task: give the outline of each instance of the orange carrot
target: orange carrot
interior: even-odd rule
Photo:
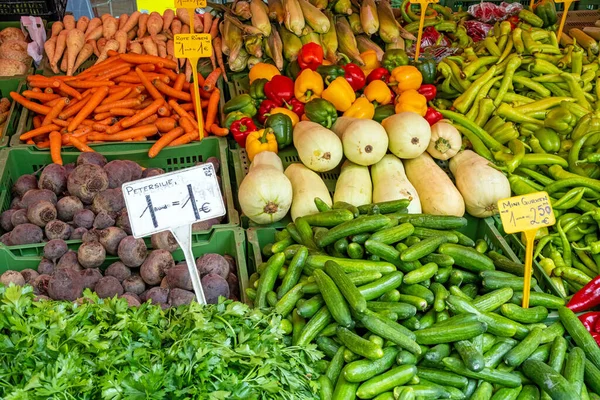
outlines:
[[[220,127],[216,124],[212,124],[210,128],[210,132],[217,136],[227,136],[229,132],[230,131],[226,128],[222,128]]]
[[[127,74],[131,69],[131,67],[125,66],[123,66],[115,69],[102,75],[100,75],[95,79],[104,81],[104,80],[116,78],[116,77]]]
[[[114,134],[122,130],[121,121],[120,121],[109,127],[104,131],[108,134]]]
[[[106,132],[110,126],[105,124],[95,123],[97,124],[92,125],[92,129],[95,131],[100,132]]]
[[[207,110],[205,124],[205,128],[209,129],[215,121],[217,115],[218,107],[220,99],[220,93],[219,89],[215,88],[209,100],[209,104]]]
[[[115,102],[98,106],[93,112],[99,113],[108,112],[113,108],[123,107],[126,108],[130,108],[138,106],[142,103],[139,99],[136,98],[132,99],[126,99],[115,101]]]
[[[137,67],[135,71],[138,76],[141,82],[144,86],[150,95],[156,100],[161,100],[161,104],[165,101],[162,95],[155,86],[153,86],[143,71],[142,71],[138,68]]]
[[[168,132],[174,129],[177,125],[177,121],[174,120],[176,119],[170,118],[160,118],[156,120],[155,124],[160,132],[163,133]]]
[[[177,63],[174,61],[156,56],[147,55],[129,54],[120,54],[121,59],[127,62],[135,64],[155,64],[162,63],[164,67],[169,69],[176,70],[177,68]]]
[[[135,98],[143,92],[145,91],[145,88],[142,86],[136,85],[138,86],[133,86],[131,91],[125,98],[125,99],[130,98]]]
[[[196,132],[199,130],[198,129],[194,127],[189,117],[181,117],[178,122],[180,126],[182,126],[184,130],[187,133],[191,133]]]
[[[53,131],[57,131],[61,128],[58,126],[53,124],[49,124],[49,125],[39,127],[29,131],[22,134],[19,138],[23,141],[34,138],[34,137],[42,135],[47,134]]]
[[[48,94],[46,93],[29,90],[25,90],[22,94],[25,98],[37,100],[44,102],[48,102],[60,98],[60,96],[55,94]]]
[[[53,87],[54,87],[63,92],[67,94],[68,96],[76,98],[77,100],[81,100],[82,97],[80,92],[64,83],[64,82],[59,80],[55,80],[53,83]]]
[[[177,114],[181,117],[189,118],[189,114],[178,105],[176,101],[172,100],[169,100],[169,104]],[[196,121],[190,118],[192,124],[196,129],[197,130],[198,129],[198,125]]]
[[[62,97],[59,97],[59,98],[46,102],[45,102],[42,104],[49,107],[53,107],[53,106],[60,101],[61,101]]]
[[[111,108],[109,112],[110,116],[121,116],[128,117],[132,116],[136,114],[136,110],[135,110],[128,108],[121,107],[117,107],[115,108]]]
[[[181,136],[184,132],[183,128],[177,127],[171,130],[163,135],[162,135],[160,139],[156,141],[150,149],[148,153],[148,158],[153,158],[157,156],[161,150],[174,140]]]
[[[139,64],[137,67],[141,69],[142,71],[147,72],[153,72],[156,70],[156,66],[153,64]]]
[[[46,115],[50,112],[51,108],[34,102],[26,99],[23,96],[16,92],[10,92],[10,95],[13,100],[20,104],[24,107],[39,114]]]
[[[183,103],[185,104],[180,104],[181,108],[185,110],[186,111],[190,111],[194,110],[194,104],[192,103]],[[207,103],[208,105],[208,100]]]
[[[80,124],[80,125],[85,126],[92,126],[97,121],[89,119],[84,119]]]
[[[96,108],[107,95],[108,93],[108,86],[103,86],[96,91],[90,98],[89,100],[70,123],[67,129],[70,132],[74,131],[80,124],[88,116],[93,113]]]
[[[104,113],[99,113],[94,115],[94,120],[99,121],[103,120],[111,116],[111,113],[109,112],[102,112]]]
[[[163,105],[158,109],[157,114],[162,117],[167,117],[171,116],[171,112],[169,108],[168,107]]]
[[[221,74],[221,68],[217,68],[210,73],[205,80],[203,85],[203,89],[208,92],[212,91],[215,87],[216,83],[218,79]]]
[[[57,118],[55,118],[52,120],[52,124],[57,125],[57,126],[66,128],[68,126],[68,122],[66,121],[61,120]]]
[[[42,121],[43,119],[41,115],[37,115],[33,117],[33,128],[36,129],[41,127],[42,125]]]
[[[120,90],[111,94],[111,90],[109,88],[109,95],[105,98],[101,104],[101,105],[110,103],[121,100],[124,98],[131,92],[132,88],[121,88]]]
[[[87,136],[89,140],[119,141],[140,136],[144,136],[146,137],[154,135],[159,131],[154,125],[145,125],[139,127],[128,129],[115,134],[91,134]]]
[[[85,89],[103,87],[113,86],[115,85],[115,81],[96,81],[88,80],[84,81],[80,80],[78,81],[71,81],[67,82],[67,85],[78,89]]]
[[[142,110],[149,106],[149,105],[153,103],[153,99],[152,98],[148,98],[143,101],[137,106],[134,107],[134,109],[138,110]]]
[[[63,100],[58,102],[51,108],[50,112],[45,116],[45,117],[42,122],[42,126],[50,125],[52,120],[58,117],[58,116],[65,106],[69,104],[69,99],[65,97],[64,97],[60,99]]]
[[[44,79],[45,80],[37,79],[28,82],[28,86],[32,88],[45,88],[52,87],[53,85],[53,81]]]
[[[218,66],[224,71],[225,71],[224,63],[223,58],[222,44],[222,40],[220,37],[212,36],[214,37],[213,42],[213,48],[215,52],[216,57]],[[225,82],[228,82],[227,74],[224,73],[223,76]]]
[[[62,157],[61,156],[62,138],[60,133],[56,131],[52,131],[49,136],[50,148],[50,152],[52,161],[56,164],[63,165]]]
[[[135,125],[131,126],[133,127],[137,127],[145,125],[154,124],[158,118],[158,114],[154,114],[150,116],[141,121]]]
[[[111,125],[117,122],[117,120],[116,118],[111,116],[97,122],[98,124],[105,125]],[[95,123],[91,125],[90,128],[91,128],[97,123]]]
[[[188,102],[191,101],[191,97],[189,93],[184,92],[180,90],[177,90],[158,80],[154,80],[153,83],[156,88],[162,93],[173,98]]]
[[[199,140],[199,136],[198,132],[194,131],[195,132],[190,132],[183,135],[174,140],[167,145],[167,147],[171,147],[181,145],[187,144],[195,140]]]
[[[77,138],[72,136],[69,139],[70,143],[76,148],[82,152],[95,152],[92,148],[85,144]]]
[[[184,90],[185,79],[185,75],[183,74],[177,74],[176,79],[175,77],[174,82],[172,88],[179,91]]]

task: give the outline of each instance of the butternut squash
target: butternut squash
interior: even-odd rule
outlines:
[[[323,172],[330,171],[339,165],[343,156],[343,150],[341,141],[334,132],[316,123],[308,121],[301,121],[294,126],[293,135],[293,143],[298,152],[299,158],[305,166],[314,171]]]
[[[357,206],[372,203],[372,185],[371,178],[368,167],[355,164],[350,161],[346,160],[341,167],[341,172],[337,181],[333,199],[334,202],[342,201]]]
[[[286,168],[285,175],[291,183],[293,191],[293,197],[291,209],[292,220],[300,217],[317,213],[319,212],[315,205],[314,200],[317,196],[326,203],[331,206],[332,202],[331,196],[324,182],[317,174],[300,163],[293,163]]]
[[[408,213],[421,213],[422,209],[418,193],[407,177],[405,171],[402,161],[392,154],[387,154],[376,164],[371,167],[371,174],[373,182],[373,202],[380,202],[404,199],[411,199],[408,209]]]

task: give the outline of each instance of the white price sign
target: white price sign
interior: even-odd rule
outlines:
[[[141,238],[159,232],[167,230],[171,231],[184,253],[186,261],[198,302],[202,305],[206,303],[200,280],[192,251],[191,240],[191,227],[193,223],[225,215],[226,212],[214,167],[210,162],[197,166],[177,171],[123,184],[122,189],[129,217],[132,233],[135,238]]]

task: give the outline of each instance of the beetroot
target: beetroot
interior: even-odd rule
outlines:
[[[129,267],[139,267],[143,263],[146,258],[147,254],[147,248],[145,243],[143,239],[136,239],[132,236],[127,236],[120,241],[118,248],[117,253],[119,257],[124,264]]]
[[[95,268],[89,268],[80,271],[80,276],[84,289],[88,288],[93,291],[98,281],[102,278],[102,274],[99,269]]]
[[[71,233],[70,240],[81,240],[84,234],[89,231],[85,228],[80,228],[82,227],[74,229]]]
[[[13,214],[17,212],[18,211],[14,209],[10,209],[5,211],[0,215],[0,226],[3,230],[7,232],[13,230],[14,226],[11,221],[11,218]]]
[[[92,228],[95,217],[94,213],[91,210],[83,209],[74,214],[73,223],[76,227],[80,227],[88,229]]]
[[[43,232],[41,228],[35,225],[28,223],[17,225],[11,232],[10,235],[10,242],[12,246],[18,245],[31,244],[36,243],[40,243],[43,238]]]
[[[61,300],[74,301],[82,295],[83,287],[82,281],[78,271],[71,269],[62,269],[55,272],[48,283],[48,293],[49,297],[55,300]]]
[[[156,233],[151,236],[151,244],[153,249],[163,249],[168,251],[172,253],[179,247],[178,243],[173,235],[170,231],[163,231]]]
[[[187,265],[176,265],[166,271],[166,276],[168,284],[170,288],[176,288],[188,290],[193,290],[192,282]]]
[[[46,236],[49,240],[58,239],[68,240],[71,236],[72,229],[70,225],[65,222],[58,220],[51,220],[45,227],[45,232]]]
[[[140,274],[146,283],[150,285],[156,285],[160,283],[167,270],[174,267],[174,261],[170,253],[166,250],[157,250],[152,250],[141,266],[140,270]]]
[[[181,289],[175,288],[169,291],[168,300],[169,305],[173,307],[190,304],[195,298],[195,294],[193,292]]]
[[[116,226],[124,230],[128,235],[132,235],[131,227],[128,215],[127,209],[125,207],[118,215],[116,221]]]
[[[166,276],[164,277],[163,277],[160,283],[159,287],[169,289],[170,287]]]
[[[106,158],[102,155],[98,153],[94,152],[84,152],[79,155],[77,159],[77,166],[85,164],[93,164],[98,166],[103,167],[107,162]]]
[[[230,293],[228,284],[226,280],[219,275],[215,274],[208,274],[201,279],[201,282],[207,304],[217,304],[220,296],[227,298],[229,298]]]
[[[126,279],[131,276],[131,270],[120,261],[112,264],[106,269],[105,274],[107,276],[112,276],[116,278],[119,282],[123,282]]]
[[[69,249],[60,259],[55,268],[55,270],[69,269],[73,269],[77,271],[82,270],[82,266],[79,263],[77,253]]]
[[[130,160],[122,160],[123,163],[125,163],[130,172],[131,177],[129,181],[139,180],[142,176],[143,171],[142,167],[138,164]]]
[[[83,164],[77,166],[73,172],[68,177],[67,187],[70,194],[77,197],[85,204],[91,204],[93,199],[96,194],[108,188],[108,176],[102,167],[94,164]]]
[[[168,300],[169,289],[161,288],[159,287],[155,287],[149,290],[148,290],[145,297],[146,301],[151,300],[153,304],[166,304]]]
[[[239,289],[239,282],[238,278],[234,273],[230,273],[226,280],[227,280],[229,286],[230,292],[230,294],[239,297],[240,292]]]
[[[52,261],[46,258],[42,258],[39,263],[37,268],[37,272],[40,274],[44,274],[51,275],[54,271],[54,267],[55,263]]]
[[[104,229],[111,227],[115,224],[115,220],[112,218],[110,214],[104,211],[100,211],[96,216],[93,223],[93,228],[101,230]]]
[[[28,191],[32,189],[37,189],[38,185],[37,178],[33,175],[28,174],[26,175],[21,175],[13,185],[12,190],[17,196],[21,197]]]
[[[125,293],[121,296],[121,298],[126,300],[129,307],[137,307],[141,305],[140,300],[138,296],[132,293]]]
[[[52,191],[57,195],[61,194],[66,190],[67,182],[67,174],[66,170],[62,165],[56,164],[50,164],[45,167],[41,174],[39,179],[38,184],[39,189],[47,189]]]
[[[163,169],[159,168],[148,168],[144,170],[143,171],[141,178],[146,178],[160,175],[165,173],[165,171]]]
[[[30,222],[40,227],[45,227],[47,223],[51,221],[56,219],[57,213],[55,206],[50,202],[41,200],[30,205],[27,209],[27,217]]]
[[[107,253],[113,255],[118,255],[118,247],[120,243],[127,235],[122,229],[115,227],[109,227],[98,232],[98,238],[99,242],[103,245]]]
[[[76,166],[75,163],[67,163],[69,164],[65,164],[64,166],[67,176],[74,170]]]
[[[94,290],[99,298],[110,298],[122,295],[124,292],[123,288],[120,283],[115,277],[111,276],[105,276],[100,279],[96,284]]]
[[[20,203],[20,208],[27,209],[31,205],[39,201],[47,201],[55,205],[57,204],[57,197],[55,193],[49,190],[45,189],[32,189],[25,193],[22,197]]]
[[[59,199],[56,206],[57,210],[57,218],[65,222],[69,222],[73,220],[75,214],[80,211],[84,209],[82,202],[77,197],[73,196],[67,196]]]
[[[91,241],[82,243],[78,250],[77,254],[79,263],[85,268],[95,268],[100,267],[105,260],[106,254],[104,247],[100,243],[96,241]]]
[[[140,275],[134,274],[124,280],[121,284],[126,292],[136,293],[134,294],[139,295],[146,290],[146,286],[143,280]]]
[[[132,177],[131,172],[127,164],[120,160],[114,160],[107,163],[104,167],[104,169],[107,174],[109,183],[109,188],[120,188],[123,183],[130,181]]]
[[[20,272],[24,279],[26,283],[30,283],[34,280],[39,276],[39,273],[36,271],[32,269],[25,269]]]
[[[34,294],[39,295],[48,295],[48,284],[51,278],[51,275],[47,274],[40,274],[39,276],[35,278],[31,284],[32,285]]]
[[[46,243],[44,247],[43,252],[44,257],[55,262],[56,260],[60,259],[63,255],[67,253],[68,249],[67,243],[63,240],[57,239],[53,239]]]
[[[8,208],[13,209],[19,209],[21,208],[20,204],[21,198],[19,197],[14,197],[11,201],[10,207]]]
[[[93,229],[89,230],[87,230],[82,236],[81,240],[84,242],[99,241],[99,234],[97,230]]]
[[[213,164],[214,169],[217,174],[219,173],[220,167],[220,163],[219,159],[213,156],[214,157],[209,157],[206,161],[206,163],[210,163]]]
[[[225,279],[228,277],[230,271],[229,264],[226,259],[222,256],[218,254],[214,253],[209,253],[204,255],[196,260],[196,265],[198,269],[199,274],[202,276],[209,274],[216,274],[220,276]]]
[[[207,220],[196,222],[192,225],[192,231],[195,232],[210,230],[212,226],[220,223],[220,220],[217,218],[213,218]]]
[[[1,243],[7,246],[12,246],[10,239],[10,232],[7,232],[0,236],[0,243]]]
[[[11,230],[18,225],[23,224],[29,223],[29,221],[27,217],[27,210],[25,209],[21,209],[14,211],[11,215],[11,225],[12,223],[13,227]]]
[[[5,272],[0,276],[0,284],[2,284],[8,286],[12,283],[13,284],[17,286],[24,286],[26,282],[23,276],[19,272],[11,270],[9,270]]]
[[[108,189],[99,193],[94,197],[92,204],[92,209],[95,213],[99,213],[103,211],[109,213],[117,213],[125,208],[125,203],[121,188]]]

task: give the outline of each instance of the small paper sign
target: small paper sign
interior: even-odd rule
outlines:
[[[207,5],[207,0],[174,0],[174,4],[176,8],[205,8]]]
[[[210,162],[201,165],[149,178],[126,183],[122,187],[123,194],[128,212],[133,236],[139,238],[147,236],[161,231],[168,230],[224,215],[226,212],[221,193],[214,168]]]
[[[177,34],[174,38],[174,49],[176,58],[203,58],[210,57],[212,53],[212,39],[210,34]]]
[[[507,233],[523,232],[548,226],[554,225],[556,221],[552,208],[548,194],[545,192],[538,192],[527,195],[517,196],[498,201],[498,207],[504,230]]]

